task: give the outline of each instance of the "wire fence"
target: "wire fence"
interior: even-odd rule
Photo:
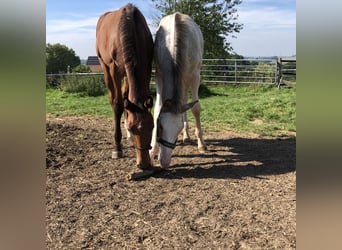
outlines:
[[[203,59],[203,63],[201,69],[201,83],[206,85],[207,84],[273,84],[279,87],[285,84],[289,86],[295,86],[296,80],[296,59],[284,59],[280,58],[278,59]],[[87,77],[96,77],[104,74],[101,72],[99,73],[92,73],[50,74],[46,74],[47,86],[57,87],[62,80],[76,75],[78,78]],[[153,67],[152,72],[151,83],[154,84],[155,80],[155,68]]]

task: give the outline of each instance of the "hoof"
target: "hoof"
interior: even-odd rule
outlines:
[[[203,147],[199,147],[198,150],[200,153],[206,153],[207,149],[207,147],[205,146],[201,146]]]
[[[116,159],[124,157],[123,156],[123,155],[122,151],[112,151],[112,159]]]
[[[135,165],[138,166],[136,167],[144,171],[147,170],[153,169],[153,168],[152,164],[148,165],[144,167],[140,164]]]

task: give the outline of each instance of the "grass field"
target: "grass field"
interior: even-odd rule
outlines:
[[[292,134],[296,131],[296,88],[284,88],[278,89],[273,86],[267,85],[219,85],[217,86],[201,86],[200,91],[200,100],[202,109],[201,118],[203,128],[210,131],[230,130],[238,132],[245,132],[256,133],[265,136],[278,136]],[[109,104],[107,95],[96,97],[83,96],[79,94],[68,94],[60,90],[52,89],[47,89],[46,94],[46,112],[50,114],[58,116],[71,115],[80,116],[85,115],[113,117],[113,113]],[[188,115],[190,122],[195,121],[190,111]]]

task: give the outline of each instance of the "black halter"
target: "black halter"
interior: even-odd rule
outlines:
[[[176,146],[176,141],[173,143],[170,142],[165,140],[160,137],[160,129],[161,128],[157,127],[157,142],[162,145],[171,149],[174,149]],[[159,119],[160,119],[158,116],[157,123],[158,125],[159,123]]]
[[[176,142],[174,143],[169,142],[159,137],[158,136],[157,141],[158,143],[166,147],[173,149],[176,147]]]

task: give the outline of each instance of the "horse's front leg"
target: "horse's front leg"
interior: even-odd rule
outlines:
[[[162,106],[160,94],[157,91],[156,102],[154,109],[154,127],[152,133],[151,145],[151,149],[149,152],[151,161],[151,165],[153,165],[153,161],[155,156],[159,153],[159,146],[157,142],[157,132],[158,126],[157,121],[160,113],[161,107]],[[157,87],[158,89],[158,86]]]
[[[124,111],[125,115],[124,113],[125,119],[124,119],[126,134],[127,141],[131,146],[135,145],[133,143],[131,132],[128,130],[127,123],[127,118],[126,120],[127,115],[126,111]],[[127,79],[128,78],[124,77],[124,84],[123,84],[121,89],[122,93],[123,99],[128,98],[128,84]]]
[[[123,106],[122,101],[120,102],[115,100],[113,103],[114,117],[114,143],[112,155],[112,158],[117,159],[115,158],[120,158],[123,156],[122,149],[121,141],[122,137],[121,126],[121,118],[123,111]]]
[[[119,76],[115,68],[116,67],[113,63],[110,67],[110,74],[107,75],[108,79],[109,80],[107,85],[109,97],[110,104],[111,104],[114,114],[114,140],[113,147],[112,158],[117,159],[115,158],[120,158],[123,156],[122,149],[121,141],[122,137],[121,126],[121,117],[124,111],[122,94],[121,87],[121,81],[122,77]]]

